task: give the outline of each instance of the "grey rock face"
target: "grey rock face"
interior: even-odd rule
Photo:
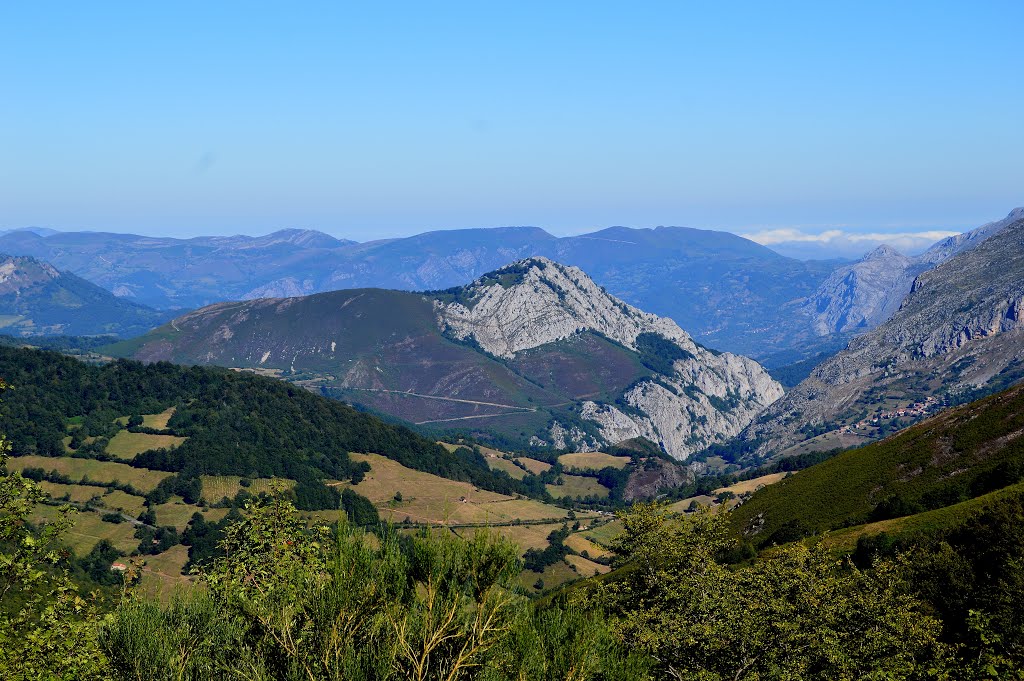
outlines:
[[[438,323],[456,338],[475,341],[485,351],[502,358],[586,331],[595,331],[635,351],[639,335],[652,332],[682,348],[685,358],[674,362],[672,374],[642,381],[624,393],[630,414],[612,405],[586,401],[580,415],[598,426],[603,440],[610,443],[641,436],[661,444],[670,455],[681,460],[715,442],[734,436],[768,405],[783,395],[783,390],[756,361],[729,353],[714,353],[697,344],[672,320],[638,310],[609,295],[578,268],[564,266],[544,258],[531,258],[501,270],[467,288],[462,300],[437,304]],[[591,446],[582,433],[574,433],[557,423],[551,427],[550,440],[559,449]]]
[[[858,333],[874,328],[891,317],[909,293],[915,277],[956,255],[973,248],[1017,221],[1024,217],[1024,208],[1017,208],[1004,219],[984,225],[971,231],[942,240],[918,256],[908,257],[887,246],[880,246],[857,262],[837,268],[821,285],[801,308],[801,312],[809,317],[814,332],[820,336],[838,333]]]
[[[803,312],[809,316],[815,333],[822,336],[834,333],[854,333],[873,328],[887,319],[894,313],[910,290],[914,278],[927,267],[883,244],[857,262],[837,268],[825,281],[803,307]]]
[[[990,230],[986,239],[955,255],[933,269],[919,275],[898,311],[883,325],[852,340],[848,348],[816,368],[807,379],[762,414],[742,435],[746,440],[759,442],[758,453],[776,452],[802,439],[798,431],[800,427],[844,420],[869,408],[864,396],[871,390],[894,394],[955,394],[1014,377],[1006,372],[1024,361],[1024,215],[1014,221]]]
[[[499,283],[482,284],[478,282],[468,288],[470,301],[439,304],[439,322],[459,339],[474,338],[486,352],[509,359],[518,352],[563,339],[585,330],[597,331],[634,350],[636,338],[643,333],[656,333],[675,342],[691,353],[698,348],[691,338],[670,319],[644,312],[618,300],[599,287],[579,268],[562,265],[538,256],[512,265],[517,269],[527,262],[527,269],[512,286]],[[498,276],[510,269],[497,270]]]

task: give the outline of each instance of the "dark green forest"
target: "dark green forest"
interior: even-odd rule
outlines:
[[[465,448],[453,453],[402,426],[388,424],[337,401],[315,395],[299,387],[260,376],[211,367],[185,367],[163,362],[148,364],[122,359],[105,365],[87,364],[54,352],[21,348],[0,347],[0,375],[13,387],[0,405],[0,419],[15,455],[65,456],[63,441],[71,418],[82,422],[75,436],[102,439],[76,449],[74,455],[102,459],[105,442],[122,427],[113,421],[120,416],[159,412],[173,406],[177,409],[163,433],[189,438],[177,449],[142,452],[130,464],[177,474],[175,494],[202,473],[251,477],[283,477],[299,481],[300,503],[306,508],[337,508],[338,499],[316,481],[357,477],[364,469],[350,460],[348,452],[373,452],[392,458],[405,466],[504,493],[526,490],[505,473],[491,471],[480,456]],[[129,430],[147,432],[140,425],[128,425]]]

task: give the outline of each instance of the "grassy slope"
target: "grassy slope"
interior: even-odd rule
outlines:
[[[1014,495],[1024,494],[1024,483],[1018,483],[993,492],[953,505],[904,517],[888,519],[841,529],[826,535],[822,541],[838,552],[848,552],[856,548],[857,541],[860,537],[877,535],[883,533],[898,537],[920,533],[931,533],[935,531],[958,526],[993,502]]]
[[[950,410],[885,440],[846,452],[759,491],[737,510],[734,516],[737,527],[747,531],[763,519],[758,536],[767,537],[787,522],[800,521],[807,529],[818,532],[866,522],[874,506],[895,495],[912,503],[937,503],[948,505],[961,501],[951,493],[970,488],[972,483],[1001,466],[1021,465],[1024,459],[1024,386],[1018,386],[988,398]]]

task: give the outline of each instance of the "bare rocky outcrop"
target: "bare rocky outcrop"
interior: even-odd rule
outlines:
[[[864,398],[871,391],[892,395],[952,395],[1013,379],[1015,368],[1024,364],[1024,211],[1015,211],[1018,220],[991,230],[987,238],[969,249],[961,250],[935,268],[918,275],[898,311],[883,325],[854,339],[846,349],[817,367],[809,377],[767,410],[742,434],[744,439],[756,443],[759,454],[775,453],[803,439],[799,429],[847,421],[870,406]],[[957,244],[948,245],[946,252],[955,252]]]
[[[662,460],[651,458],[646,461],[644,465],[638,466],[631,473],[623,492],[623,499],[629,502],[654,498],[666,490],[677,488],[693,482],[695,476],[690,467],[670,463]]]
[[[563,339],[584,330],[595,330],[633,350],[638,336],[643,333],[656,333],[691,352],[696,351],[696,344],[673,320],[644,312],[617,299],[598,286],[579,268],[561,265],[546,258],[536,257],[514,263],[465,288],[463,300],[438,304],[439,322],[458,339],[472,338],[486,351],[498,357],[511,358],[518,352]]]
[[[917,276],[959,254],[974,248],[1024,217],[1024,208],[1016,208],[1004,219],[987,224],[965,233],[943,239],[919,255],[910,258],[883,244],[856,262],[836,268],[817,290],[799,309],[809,318],[814,333],[819,335],[860,333],[875,328],[893,316],[909,293]]]
[[[675,344],[682,351],[670,371],[636,383],[622,395],[623,407],[591,401],[583,402],[580,417],[596,425],[604,442],[613,443],[641,436],[660,444],[673,457],[682,460],[713,443],[720,442],[740,432],[754,417],[783,394],[782,388],[756,361],[729,353],[715,353],[699,345],[672,320],[638,310],[609,295],[578,268],[564,266],[544,258],[531,258],[494,272],[463,290],[456,300],[437,303],[438,323],[457,339],[472,341],[491,354],[508,360],[521,352],[586,331],[595,331],[635,351],[642,334],[654,334]],[[581,432],[574,434],[555,422],[549,440],[558,449],[582,448],[592,444]]]

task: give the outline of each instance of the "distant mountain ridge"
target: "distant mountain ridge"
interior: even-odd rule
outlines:
[[[936,267],[917,276],[896,314],[878,327],[853,339],[846,349],[815,368],[809,377],[771,407],[744,431],[742,438],[754,445],[758,454],[776,453],[818,431],[834,431],[869,419],[887,406],[905,405],[933,396],[958,403],[962,398],[1002,388],[1024,379],[1024,213],[993,230],[981,241],[967,237],[973,248],[963,249]]]
[[[753,242],[725,232],[672,227],[641,229],[615,227],[577,236],[557,238],[534,226],[430,232],[406,238],[356,244],[308,230],[286,230],[263,237],[211,237],[176,239],[117,234],[61,232],[46,237],[23,231],[0,236],[0,249],[45,259],[128,299],[163,309],[189,309],[221,301],[302,295],[332,290],[373,287],[406,290],[430,290],[462,285],[519,259],[538,255],[581,268],[621,299],[659,315],[671,317],[707,345],[738,352],[762,354],[817,340],[812,332],[784,306],[795,298],[809,296],[831,271],[833,265],[789,259]]]
[[[759,244],[730,233],[679,227],[644,229],[613,227],[571,237],[556,237],[534,226],[435,231],[404,238],[358,243],[335,238],[314,230],[286,229],[262,237],[224,236],[179,239],[85,232],[40,233],[29,231],[0,234],[0,248],[41,258],[131,300],[164,309],[190,309],[221,301],[296,296],[341,289],[376,288],[415,291],[457,287],[517,260],[536,256],[579,267],[623,301],[676,321],[706,345],[763,359],[774,368],[844,346],[851,337],[874,328],[895,313],[917,275],[996,233],[1024,210],[1018,209],[1007,218],[939,242],[923,254],[911,258],[883,245],[855,263],[801,261],[783,256]]]
[[[837,267],[802,308],[802,312],[810,317],[814,332],[820,336],[849,333],[859,333],[874,328],[892,316],[910,291],[917,276],[956,255],[972,248],[1024,217],[1024,208],[1016,208],[1006,218],[986,224],[973,230],[941,240],[918,256],[908,257],[888,246],[880,246],[854,263]]]
[[[111,347],[110,353],[139,359],[222,365],[274,373],[319,391],[431,428],[497,432],[520,445],[563,450],[586,449],[638,437],[650,438],[678,460],[737,433],[783,391],[754,360],[700,347],[674,321],[640,311],[605,292],[577,268],[563,266],[545,258],[529,258],[483,276],[468,286],[425,294],[375,289],[354,289],[293,298],[278,298],[217,304],[189,313],[146,335]]]
[[[166,321],[169,315],[117,297],[106,290],[72,274],[60,271],[48,263],[24,256],[8,256],[0,254],[0,315],[4,331],[22,336],[47,335],[93,335],[110,334],[128,336],[142,333]]]

